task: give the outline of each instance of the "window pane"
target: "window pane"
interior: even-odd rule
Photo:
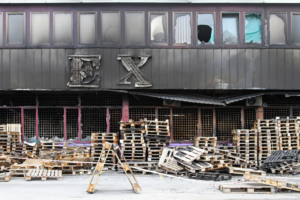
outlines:
[[[102,27],[102,43],[105,44],[120,44],[120,13],[112,13],[104,12],[103,11],[101,20],[102,19],[101,23]]]
[[[54,42],[55,44],[66,45],[72,45],[73,43],[73,28],[72,23],[73,25],[72,18],[72,13],[54,13]]]
[[[198,14],[197,17],[197,32],[198,44],[214,44],[214,18],[213,14]]]
[[[256,44],[261,44],[261,15],[259,14],[246,14],[245,17],[245,42],[249,44],[258,43]]]
[[[300,15],[297,14],[293,14],[293,20],[292,18],[293,22],[292,20],[293,26],[293,43],[296,44],[300,44],[300,25],[299,27],[300,21]]]
[[[3,15],[4,14],[0,13],[0,45],[4,44],[3,43]]]
[[[49,45],[50,43],[50,15],[47,13],[32,13],[31,16],[31,44],[34,45]]]
[[[174,44],[191,44],[191,14],[189,13],[175,13],[174,16]]]
[[[80,14],[80,34],[80,44],[95,44],[96,42],[96,18],[95,14],[91,13],[93,14]]]
[[[150,15],[151,19],[150,26],[150,35],[151,43],[167,43],[167,15],[165,14],[154,14],[154,13]]]
[[[280,45],[286,44],[286,40],[285,25],[286,18],[285,14],[270,14],[270,44],[282,44]]]
[[[238,15],[229,15],[223,14],[222,19],[223,37],[223,43],[226,45],[234,45],[238,44]]]
[[[9,14],[8,17],[8,44],[24,44],[24,18],[23,14]]]
[[[125,41],[126,45],[144,45],[145,43],[145,24],[144,13],[140,12],[127,12],[125,18]]]

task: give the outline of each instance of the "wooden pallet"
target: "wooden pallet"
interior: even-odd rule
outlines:
[[[26,180],[29,181],[33,179],[34,178],[41,178],[42,181],[46,181],[48,179],[53,179],[62,180],[62,171],[58,170],[40,170],[30,169],[25,176]]]
[[[219,185],[219,190],[220,190],[224,193],[236,193],[243,194],[241,193],[256,194],[271,194],[275,193],[276,189],[276,187],[272,186],[268,186],[263,184],[257,183],[242,183],[238,184],[223,184]]]
[[[11,178],[11,173],[9,172],[3,172],[5,173],[0,173],[0,181],[2,181],[9,182]]]
[[[256,170],[243,168],[230,167],[228,168],[229,172],[229,173],[234,174],[241,174],[239,175],[249,174],[253,175],[266,176],[266,172],[260,170]]]

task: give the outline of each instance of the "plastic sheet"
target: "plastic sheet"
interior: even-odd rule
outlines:
[[[286,40],[285,23],[285,14],[270,14],[270,35],[270,44],[277,44],[282,45],[286,44]]]
[[[255,43],[257,44],[261,44],[261,15],[257,14],[246,14],[245,19],[245,42],[249,44]]]

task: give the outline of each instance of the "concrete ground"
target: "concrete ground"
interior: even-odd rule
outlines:
[[[37,199],[40,200],[49,199],[53,200],[68,199],[116,199],[145,200],[174,199],[184,199],[188,200],[199,199],[209,200],[222,199],[279,199],[300,199],[300,193],[294,192],[270,194],[225,194],[218,189],[218,184],[223,183],[233,183],[244,179],[240,176],[236,176],[230,181],[215,182],[209,181],[192,181],[188,179],[180,179],[160,176],[152,174],[148,175],[144,175],[136,174],[136,177],[142,189],[142,193],[135,194],[124,173],[112,171],[107,171],[102,174],[99,181],[94,194],[90,194],[86,192],[91,176],[92,175],[78,175],[74,176],[70,175],[63,175],[63,179],[60,181],[50,179],[46,181],[37,180],[27,181],[23,178],[19,177],[14,177],[8,182],[0,182],[0,200],[7,200],[14,199],[33,200]],[[300,175],[284,177],[286,181],[288,177],[297,178],[289,181],[300,182]]]

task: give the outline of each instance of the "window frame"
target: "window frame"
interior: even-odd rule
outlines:
[[[263,24],[264,18],[264,13],[262,12],[244,12],[243,14],[244,20],[243,25],[244,25],[243,29],[244,27],[244,44],[247,46],[252,46],[250,47],[256,46],[261,47],[259,46],[263,46],[264,42],[264,22]],[[252,44],[246,43],[246,39],[245,37],[246,35],[245,30],[245,26],[246,14],[260,14],[261,16],[261,44],[255,43]]]
[[[211,12],[209,11],[198,11],[200,12],[196,12],[196,14],[195,27],[199,26],[198,25],[198,14],[211,14],[213,15],[214,27],[213,29],[214,33],[214,44],[208,44],[202,45],[200,44],[202,43],[198,44],[198,38],[197,27],[194,31],[196,42],[196,47],[203,47],[207,48],[208,47],[212,47],[216,46],[216,12],[212,11]]]
[[[296,15],[300,15],[300,12],[291,12],[291,19],[290,17],[291,21],[291,30],[290,28],[291,32],[291,44],[294,46],[300,46],[300,42],[299,44],[294,43],[294,39],[293,28],[294,24],[293,15],[295,14]]]
[[[77,34],[78,46],[96,46],[98,43],[98,36],[97,29],[98,31],[97,20],[97,11],[78,11],[77,14]],[[80,15],[82,14],[95,14],[95,43],[81,43],[80,40]]]
[[[6,12],[6,45],[11,46],[25,46],[26,44],[26,12]],[[9,41],[9,37],[8,33],[9,29],[8,26],[9,28],[9,15],[23,15],[23,44],[10,44]]]
[[[288,46],[288,17],[287,12],[278,12],[274,11],[276,12],[271,11],[273,12],[268,12],[268,41],[270,46]],[[285,14],[285,19],[286,17],[285,24],[285,31],[284,29],[286,36],[285,34],[286,44],[271,44],[270,39],[271,39],[270,28],[270,15],[272,14]]]
[[[174,46],[194,46],[193,43],[193,36],[194,38],[193,34],[194,30],[192,29],[194,28],[193,25],[193,12],[191,11],[182,11],[176,12],[178,11],[173,11],[172,14],[172,22],[173,20],[172,27],[172,32],[173,34],[172,41],[173,39],[172,44]],[[191,23],[190,21],[191,31],[191,44],[175,44],[175,13],[189,13],[191,17]]]
[[[149,11],[148,14],[148,44],[151,46],[168,46],[169,42],[169,18],[168,16],[169,12],[167,11]],[[166,16],[166,41],[165,43],[161,43],[151,42],[151,14],[165,14]]]
[[[46,12],[41,11],[38,11],[34,12],[30,12],[30,28],[29,26],[30,32],[30,45],[33,46],[50,46],[51,44],[51,16],[49,11],[44,11]],[[49,43],[47,44],[32,44],[32,14],[48,14],[49,16]]]
[[[221,43],[223,47],[233,47],[240,46],[241,44],[241,40],[240,42],[241,37],[240,35],[241,29],[240,20],[241,22],[240,18],[241,14],[240,12],[222,11],[220,13],[220,20],[221,28],[220,26],[221,34],[220,32],[221,36]],[[231,45],[224,44],[223,37],[223,14],[228,15],[236,15],[238,16],[237,31],[237,44]]]
[[[73,26],[74,20],[74,16],[72,11],[53,11],[53,31],[52,29],[53,35],[53,45],[56,46],[74,46],[74,24]],[[55,14],[57,14],[58,13],[70,13],[71,15],[71,20],[72,24],[71,22],[72,36],[72,44],[61,44],[55,43]],[[51,29],[50,32],[51,34]]]
[[[100,41],[101,45],[106,46],[121,46],[122,42],[121,31],[122,33],[122,28],[121,13],[120,11],[101,11],[100,14]],[[111,44],[105,43],[103,42],[103,38],[101,37],[103,37],[102,33],[103,27],[102,18],[103,20],[102,14],[104,13],[118,13],[119,15],[119,21],[120,25],[119,30],[119,43]]]
[[[124,14],[124,45],[127,46],[135,46],[133,47],[140,46],[146,46],[146,17],[145,12],[147,11],[125,11]],[[129,13],[143,13],[144,17],[144,43],[143,45],[139,45],[127,44],[126,33],[126,14]]]

